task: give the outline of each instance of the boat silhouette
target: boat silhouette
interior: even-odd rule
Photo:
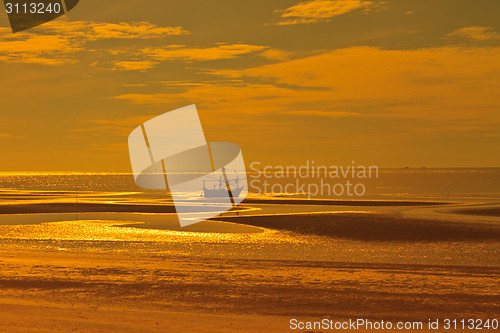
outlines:
[[[203,189],[202,196],[206,198],[227,197],[229,192],[230,198],[239,197],[245,186],[239,186],[239,178],[237,175],[235,179],[229,180],[226,173],[223,168],[222,174],[218,180],[203,180]],[[211,189],[210,184],[207,188],[207,183],[214,183]],[[232,183],[235,186],[231,186]]]

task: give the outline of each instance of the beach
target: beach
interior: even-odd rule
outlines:
[[[448,317],[452,314],[470,318],[487,318],[498,312],[498,267],[366,264],[289,261],[274,261],[198,258],[170,256],[135,256],[115,254],[85,254],[62,251],[23,252],[13,255],[2,251],[0,258],[2,269],[0,304],[2,311],[1,327],[5,331],[64,331],[79,330],[89,332],[135,331],[230,332],[235,330],[252,332],[263,331],[286,332],[290,318],[365,318],[391,320],[423,320]]]
[[[289,197],[249,197],[236,209],[207,221],[180,229],[172,202],[155,192],[131,191],[127,188],[70,191],[59,186],[40,190],[31,188],[3,189],[0,194],[0,331],[13,332],[83,331],[90,332],[142,331],[193,332],[289,332],[291,319],[317,321],[325,318],[335,321],[363,318],[373,320],[426,322],[430,319],[494,318],[499,311],[500,245],[499,203],[495,195],[467,198],[440,197],[374,198],[352,200],[320,198],[313,200]]]
[[[0,332],[83,332],[87,333],[154,332],[180,333],[321,332],[439,332],[500,332],[500,0],[464,1],[307,0],[251,1],[4,0],[0,22],[0,241]]]

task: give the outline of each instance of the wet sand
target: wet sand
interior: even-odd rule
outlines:
[[[116,254],[77,253],[62,251],[23,251],[16,254],[0,251],[0,328],[6,331],[31,331],[35,332],[80,330],[88,332],[138,331],[213,332],[231,332],[236,330],[248,332],[266,331],[279,332],[287,331],[289,318],[366,318],[390,320],[426,320],[430,318],[446,318],[451,315],[469,318],[484,318],[492,316],[499,311],[497,282],[500,275],[500,268],[428,265],[363,264],[298,261],[269,261],[160,256],[125,256]]]
[[[400,210],[406,207],[449,207],[449,203],[419,201],[355,201],[348,203],[330,200],[331,206],[352,209],[359,206],[372,211],[332,212],[324,199],[313,203],[303,200],[261,199],[241,205],[242,211],[255,207],[239,217],[233,213],[198,225],[207,231],[217,224],[218,231],[189,245],[186,255],[146,252],[167,237],[179,238],[198,234],[189,230],[155,232],[155,223],[143,224],[138,230],[130,220],[115,221],[115,225],[104,226],[98,221],[74,221],[70,223],[38,225],[7,225],[0,247],[0,331],[13,332],[83,331],[88,332],[146,332],[150,331],[185,332],[288,332],[290,318],[319,320],[326,318],[339,320],[362,318],[385,320],[422,320],[442,318],[493,318],[500,310],[500,293],[498,287],[500,264],[495,264],[499,249],[500,227],[494,218],[488,223],[476,223],[404,216]],[[298,249],[319,250],[301,235],[319,237],[327,244],[342,240],[356,242],[359,251],[374,249],[403,249],[407,246],[437,253],[450,244],[468,249],[484,243],[488,258],[485,264],[445,264],[445,258],[433,259],[444,264],[413,264],[411,257],[403,257],[402,262],[361,262],[325,261],[309,258],[313,253],[301,252],[301,260],[272,260],[245,258],[245,251],[250,251],[249,244],[243,242],[240,248],[229,246],[240,238],[222,237],[223,231],[245,240],[246,235],[257,234],[252,246],[266,252],[275,249],[272,245],[282,235],[303,243]],[[0,213],[6,219],[27,216],[44,216],[48,219],[55,213],[74,213],[74,207],[81,213],[109,213],[111,217],[126,213],[146,213],[161,220],[170,214],[173,207],[119,202],[89,202],[76,205],[69,202],[11,203],[0,206]],[[223,249],[219,258],[192,253],[194,248],[213,247],[216,243]],[[288,214],[269,213],[279,205],[302,206],[298,213]],[[140,250],[121,253],[113,243],[126,247],[135,246]],[[70,246],[80,241],[87,244],[78,251]],[[378,258],[376,252],[367,256]]]
[[[324,235],[332,237],[369,241],[459,241],[500,240],[500,225],[495,225],[452,222],[437,220],[400,217],[388,214],[366,213],[332,214],[324,213],[320,214],[275,215],[269,216],[249,216],[216,218],[217,221],[224,221],[280,230],[287,230],[305,234]]]
[[[452,212],[456,214],[471,215],[483,216],[496,217],[500,217],[500,208],[496,207],[484,207],[480,208],[476,208],[460,209],[452,210]]]

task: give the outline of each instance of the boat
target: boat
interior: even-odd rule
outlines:
[[[226,188],[222,188],[210,189],[204,187],[203,192],[203,196],[206,198],[220,197],[224,197],[228,196],[228,191]],[[244,186],[233,189],[231,189],[231,196],[234,197],[239,197],[239,196],[244,188]]]
[[[227,197],[229,191],[229,196],[233,197],[239,197],[245,186],[239,186],[239,178],[237,177],[233,180],[228,180],[226,175],[224,171],[225,182],[221,176],[219,180],[214,180],[206,181],[208,180],[203,181],[203,191],[202,196],[206,198]],[[207,182],[215,182],[212,188],[207,187]],[[230,186],[231,182],[235,184],[235,187]]]

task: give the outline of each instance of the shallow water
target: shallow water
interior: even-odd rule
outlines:
[[[390,241],[360,241],[317,235],[305,235],[287,231],[279,231],[225,222],[207,221],[185,228],[180,228],[175,214],[113,213],[78,213],[69,211],[65,213],[0,215],[0,248],[5,250],[32,249],[140,254],[195,256],[216,258],[325,261],[346,262],[467,265],[499,266],[500,242],[495,240],[473,241],[438,241],[416,242]],[[172,205],[171,201],[160,191],[140,191],[127,174],[101,175],[78,174],[64,175],[4,175],[0,176],[0,183],[5,187],[0,192],[0,205],[47,203],[74,204],[76,209],[78,203]],[[434,207],[317,206],[311,205],[243,204],[241,212],[227,212],[225,216],[251,216],[336,213],[369,213],[386,214],[406,217],[437,218],[452,222],[487,223],[499,226],[499,217],[490,217],[458,215],[442,212],[452,207],[459,207],[472,204],[493,205],[500,202],[491,185],[498,181],[498,169],[489,169],[457,174],[427,171],[428,180],[424,189],[441,174],[445,175],[441,182],[465,178],[463,184],[455,185],[456,189],[472,182],[470,175],[477,177],[473,193],[462,192],[454,197],[443,196],[436,198],[429,195],[419,195],[420,188],[404,196],[393,193],[380,193],[377,198],[391,198],[447,201],[453,205]],[[388,171],[385,176],[394,175],[389,184],[400,182],[400,187],[409,183],[417,184],[424,171],[419,171],[415,180],[408,171]],[[393,190],[395,186],[379,186]],[[477,182],[487,184],[481,189]]]

